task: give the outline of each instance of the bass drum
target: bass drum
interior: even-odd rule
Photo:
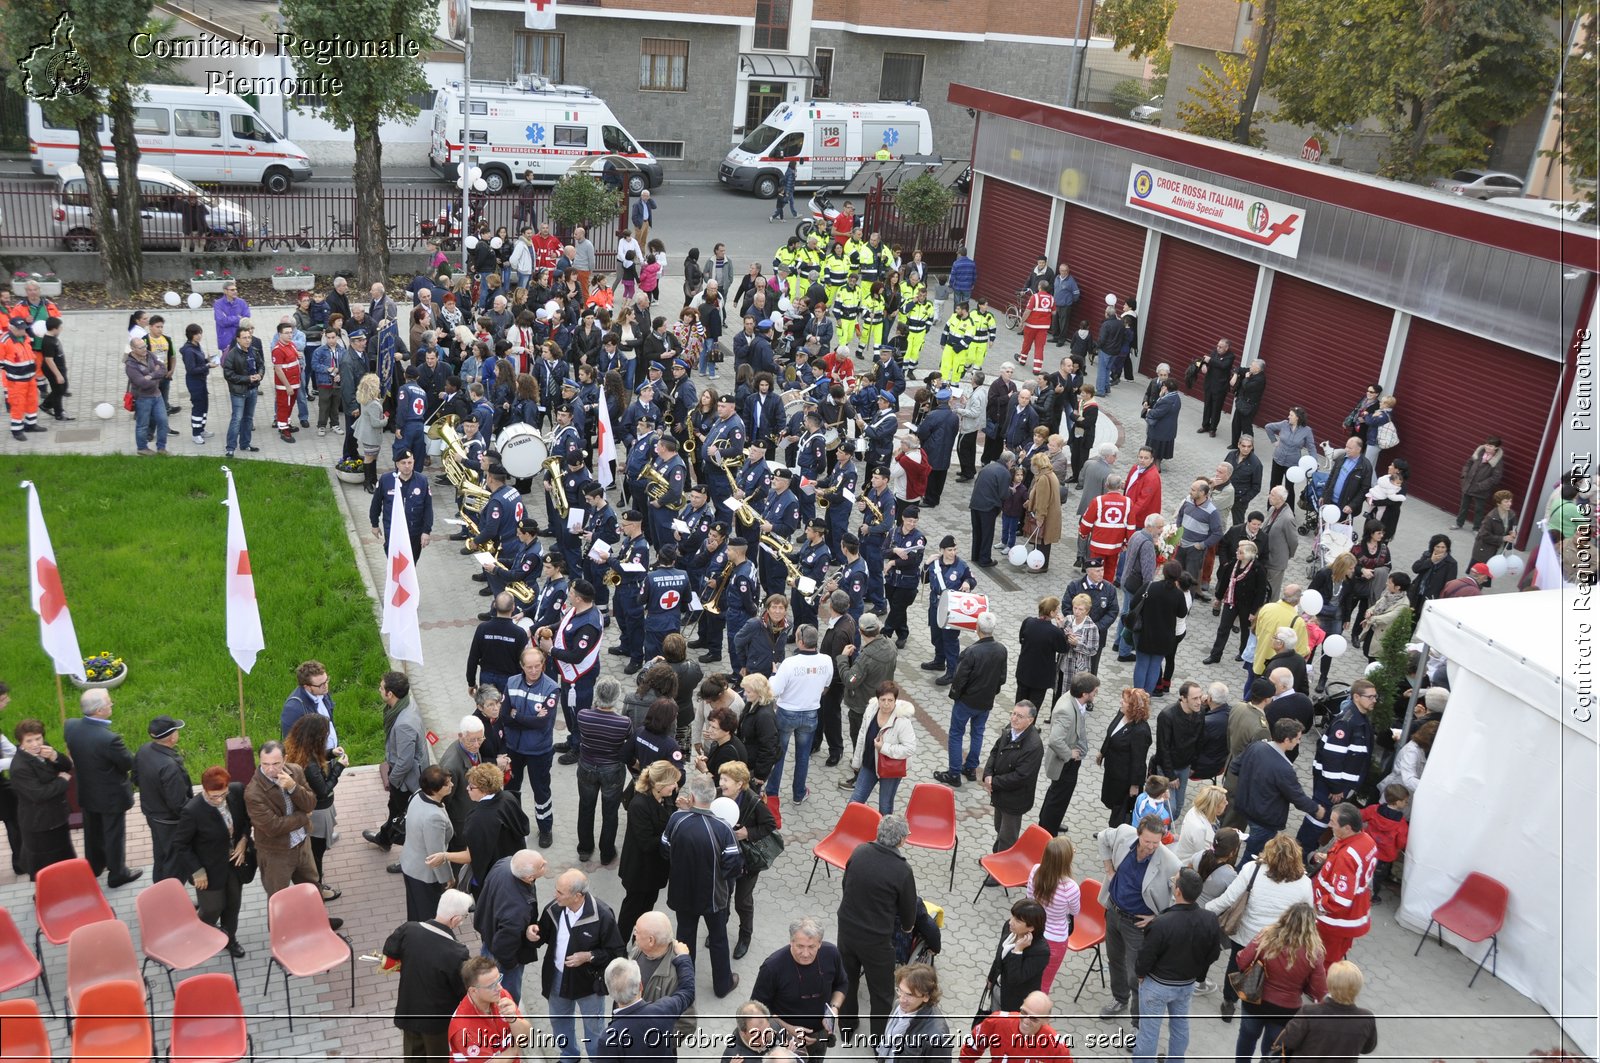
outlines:
[[[978,617],[989,610],[987,597],[983,595],[958,591],[949,591],[941,596],[937,613],[937,620],[939,628],[970,632],[976,632]]]
[[[506,426],[495,439],[495,447],[500,456],[501,463],[512,479],[529,479],[536,474],[548,456],[548,449],[542,436],[530,425],[520,423]]]

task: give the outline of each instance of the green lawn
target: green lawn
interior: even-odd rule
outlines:
[[[130,677],[115,692],[114,724],[131,749],[147,740],[147,720],[163,712],[187,721],[179,743],[195,780],[207,765],[223,763],[225,740],[238,734],[237,670],[225,643],[226,481],[215,460],[176,457],[143,461],[130,456],[0,457],[0,483],[10,489],[0,509],[0,599],[15,603],[0,619],[0,677],[13,691],[3,724],[8,736],[18,719],[35,715],[46,723],[48,740],[60,744],[59,714],[51,663],[40,647],[37,616],[28,607],[26,492],[16,488],[23,479],[35,481],[83,655],[109,651],[126,660]],[[255,461],[233,462],[266,644],[244,682],[247,727],[255,745],[277,737],[281,705],[295,685],[294,668],[310,657],[327,664],[339,713],[339,737],[354,763],[373,762],[382,752],[381,704],[376,688],[387,665],[372,601],[365,592],[325,470]],[[64,678],[69,718],[77,714],[77,690]]]

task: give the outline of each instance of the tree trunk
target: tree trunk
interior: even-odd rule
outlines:
[[[118,197],[112,191],[103,170],[103,155],[99,138],[99,115],[83,115],[75,121],[79,138],[78,164],[83,172],[90,203],[93,230],[96,235],[96,246],[106,275],[109,290],[114,290],[119,276],[126,276],[126,254],[120,236]]]
[[[1248,83],[1240,107],[1239,117],[1233,132],[1233,141],[1242,145],[1251,145],[1251,131],[1256,104],[1264,81],[1275,32],[1275,19],[1277,0],[1263,0],[1260,9],[1259,27],[1255,41],[1255,53]]]
[[[355,155],[353,178],[355,189],[355,230],[357,246],[357,275],[361,286],[388,281],[390,252],[389,237],[385,222],[384,194],[381,177],[381,142],[379,138],[379,122],[371,117],[356,121],[353,128]]]
[[[117,210],[122,223],[115,231],[115,239],[105,239],[108,292],[115,296],[127,296],[142,285],[142,201],[137,174],[140,152],[133,126],[133,107],[126,90],[114,89],[108,95],[111,134],[118,173]]]

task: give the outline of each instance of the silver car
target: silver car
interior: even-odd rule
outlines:
[[[252,214],[233,200],[218,197],[162,168],[141,165],[136,169],[141,188],[141,213],[143,242],[146,247],[180,247],[184,238],[183,209],[188,202],[199,202],[206,208],[206,250],[242,249],[257,230]],[[51,216],[54,234],[68,251],[93,252],[98,244],[86,181],[79,166],[63,166],[56,175],[57,193]],[[103,172],[113,191],[119,183],[115,162],[106,162]]]
[[[1502,197],[1517,197],[1523,195],[1524,185],[1522,178],[1509,173],[1476,169],[1461,169],[1453,172],[1449,178],[1437,180],[1432,184],[1435,189],[1470,198],[1483,200]]]
[[[1156,95],[1144,104],[1139,105],[1131,109],[1129,113],[1130,119],[1144,123],[1157,125],[1161,124],[1164,107],[1164,95]]]

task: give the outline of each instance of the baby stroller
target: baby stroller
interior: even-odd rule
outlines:
[[[1300,530],[1303,535],[1312,535],[1317,528],[1323,494],[1340,450],[1329,441],[1321,444],[1322,458],[1317,467],[1309,470],[1299,493],[1299,505],[1306,516]]]
[[[944,921],[944,908],[921,899],[921,908],[918,913],[912,931],[908,933],[897,928],[894,935],[894,941],[897,964],[921,963],[934,964],[942,945],[942,929]]]
[[[1349,683],[1334,681],[1329,683],[1326,693],[1317,697],[1313,702],[1314,714],[1314,725],[1320,732],[1325,733],[1345,702],[1349,697]]]

